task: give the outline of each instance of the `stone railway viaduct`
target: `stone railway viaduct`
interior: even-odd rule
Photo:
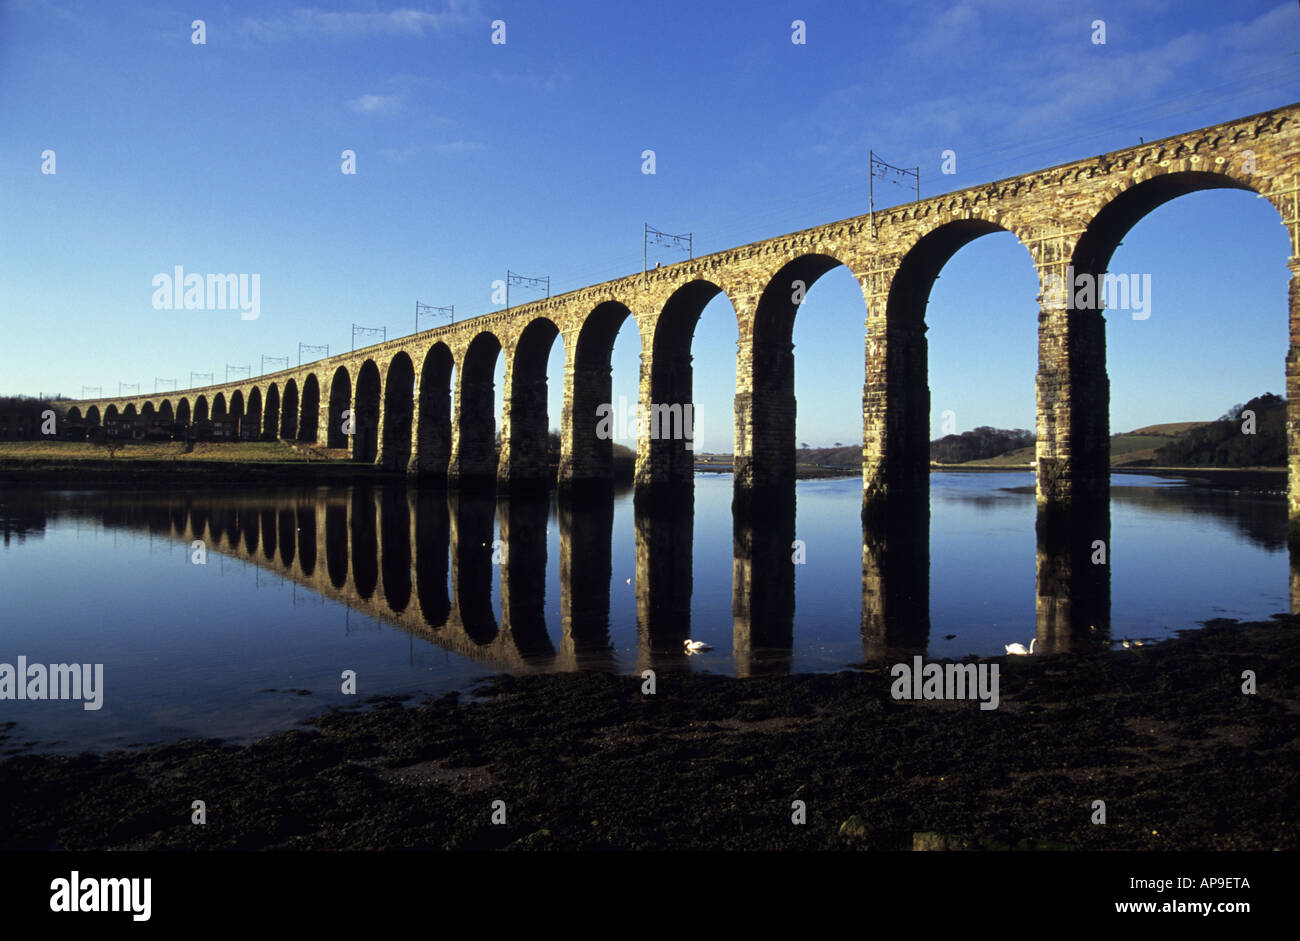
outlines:
[[[565,352],[560,491],[571,492],[610,480],[613,442],[597,436],[597,405],[611,401],[611,354],[616,333],[630,318],[641,339],[640,394],[643,425],[649,421],[649,405],[692,402],[691,344],[695,325],[708,301],[724,292],[738,316],[737,385],[734,402],[735,487],[738,498],[790,485],[795,473],[794,323],[798,280],[808,288],[837,265],[847,266],[861,286],[866,309],[863,438],[864,512],[891,494],[924,492],[928,486],[929,399],[925,312],[932,286],[946,262],[965,244],[987,233],[1010,231],[1028,252],[1040,276],[1037,380],[1037,492],[1040,508],[1104,497],[1109,481],[1109,399],[1103,311],[1095,303],[1080,310],[1071,292],[1057,289],[1071,271],[1101,280],[1120,241],[1139,220],[1161,204],[1192,191],[1231,188],[1256,193],[1275,207],[1290,236],[1289,345],[1286,357],[1292,534],[1300,527],[1300,103],[1117,151],[719,252],[258,377],[162,395],[61,401],[64,414],[97,422],[112,414],[159,414],[182,422],[232,416],[257,436],[346,445],[354,459],[463,488],[494,483],[506,491],[538,485],[548,474],[545,364],[555,341]],[[690,485],[694,459],[684,440],[644,438],[637,454],[637,493]],[[501,455],[496,455],[493,375],[498,356],[505,357]],[[356,417],[353,435],[343,433],[344,409]]]

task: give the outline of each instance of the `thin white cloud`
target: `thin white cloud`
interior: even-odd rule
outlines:
[[[394,95],[383,95],[365,94],[347,101],[348,109],[358,113],[371,114],[391,114],[400,111],[402,107],[402,102],[400,96]]]
[[[463,25],[471,20],[478,10],[478,0],[447,0],[442,9],[435,11],[405,7],[384,11],[338,11],[309,7],[297,8],[286,16],[263,18],[247,18],[243,27],[249,32],[266,39],[282,39],[297,36],[320,36],[332,38],[356,38],[373,35],[425,36]]]

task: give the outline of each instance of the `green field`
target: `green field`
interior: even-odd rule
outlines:
[[[154,442],[142,441],[126,443],[116,450],[110,460],[122,462],[147,461],[245,463],[249,462],[300,463],[311,461],[338,460],[346,457],[345,449],[324,449],[314,445],[283,442],[194,442]],[[58,441],[0,441],[0,461],[9,463],[83,461],[100,461],[110,459],[109,451],[104,445],[90,442]]]
[[[1113,435],[1110,440],[1112,466],[1123,466],[1145,461],[1155,461],[1155,450],[1174,440],[1187,430],[1205,424],[1200,422],[1185,422],[1151,426],[1131,432]],[[1036,460],[1034,447],[1025,447],[991,458],[951,466],[993,467],[1027,466]]]

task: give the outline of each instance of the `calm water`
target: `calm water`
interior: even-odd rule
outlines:
[[[79,702],[0,700],[0,722],[18,723],[3,749],[30,742],[39,750],[72,751],[208,736],[244,740],[371,695],[442,693],[498,671],[685,669],[735,674],[827,670],[917,650],[938,657],[1001,654],[1005,643],[1039,641],[1039,650],[1162,636],[1215,616],[1254,618],[1289,609],[1284,497],[1201,492],[1161,478],[1115,475],[1109,512],[1109,570],[1044,554],[1037,545],[1032,474],[1022,473],[933,474],[929,541],[863,544],[860,479],[800,482],[795,519],[776,511],[747,525],[733,525],[730,476],[699,475],[693,514],[638,515],[627,492],[604,506],[571,511],[546,501],[491,501],[393,487],[305,488],[203,492],[0,492],[0,663],[103,663],[104,706],[87,712]],[[681,649],[686,636],[714,645],[706,655],[687,657]],[[359,696],[342,695],[340,674],[356,670]],[[1089,523],[1071,538],[1086,548],[1096,533]],[[203,540],[205,563],[196,565],[195,540]]]

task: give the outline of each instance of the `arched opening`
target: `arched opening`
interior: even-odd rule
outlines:
[[[367,359],[358,373],[352,444],[352,459],[365,463],[374,463],[378,455],[378,438],[381,395],[381,381],[378,368],[374,361]]]
[[[245,400],[241,390],[236,390],[231,393],[229,404],[229,418],[232,423],[232,435],[237,440],[243,440],[246,426],[245,410]]]
[[[429,477],[433,482],[445,482],[451,456],[452,436],[452,386],[454,362],[450,349],[444,343],[437,343],[426,354],[421,369],[416,450],[416,465],[421,478]]]
[[[497,466],[495,400],[494,377],[501,349],[497,336],[484,332],[475,337],[467,349],[455,403],[456,415],[456,432],[451,474],[455,484],[464,489],[494,486]]]
[[[297,437],[299,400],[297,382],[291,378],[285,383],[279,429],[280,438],[287,441],[294,441]]]
[[[825,274],[843,263],[838,259],[825,254],[809,254],[787,263],[768,282],[758,302],[750,336],[741,338],[741,356],[748,352],[748,363],[738,364],[735,412],[739,428],[735,469],[737,496],[747,499],[749,493],[775,487],[778,493],[791,486],[795,477],[797,422],[793,333],[796,316],[809,289]]]
[[[175,414],[170,400],[165,400],[159,405],[158,413],[159,419],[164,422],[170,424],[175,422]]]
[[[101,417],[99,407],[92,405],[87,408],[86,413],[86,421],[88,425],[97,426],[101,424]]]
[[[635,428],[629,429],[623,419],[636,404],[639,385],[640,332],[627,306],[609,300],[597,306],[583,322],[573,352],[571,412],[562,423],[562,445],[560,471],[560,490],[574,496],[587,493],[609,494],[614,478],[614,449],[616,442],[623,447],[636,448]],[[614,361],[617,353],[620,363],[621,395],[616,399],[614,393]],[[631,322],[631,330],[622,331],[625,322]],[[619,344],[619,336],[632,338]]]
[[[277,440],[280,435],[280,393],[277,385],[273,383],[267,388],[262,423],[262,436],[264,440],[272,441]]]
[[[350,439],[343,426],[343,413],[351,409],[351,378],[346,368],[341,366],[336,369],[331,382],[329,402],[326,443],[329,448],[347,448]],[[306,418],[306,411],[304,407],[304,418]]]
[[[928,383],[928,350],[926,336],[926,307],[939,272],[959,249],[982,235],[1005,230],[997,224],[981,219],[961,219],[939,227],[919,240],[907,253],[894,277],[886,304],[886,320],[869,339],[870,344],[884,344],[885,356],[867,355],[867,377],[863,394],[866,501],[892,491],[922,499],[929,486],[930,389]]]
[[[318,379],[315,374],[310,374],[304,379],[298,435],[299,440],[313,443],[319,441],[320,392]]]
[[[117,420],[119,412],[115,404],[111,404],[106,407],[104,415],[106,422],[112,422]]]
[[[146,421],[153,421],[156,417],[156,409],[153,403],[147,400],[142,407],[140,413],[140,417]]]
[[[224,393],[217,393],[214,397],[211,410],[211,419],[214,421],[226,421],[228,418],[228,412],[226,400]]]
[[[241,439],[246,440],[260,440],[261,434],[262,408],[263,404],[261,391],[257,386],[249,391],[246,410],[241,423]]]
[[[383,464],[388,469],[402,471],[407,469],[411,454],[412,425],[414,414],[414,366],[409,356],[403,352],[398,352],[389,363],[384,392],[384,419]]]
[[[638,461],[637,489],[642,493],[647,487],[692,488],[694,468],[700,442],[697,429],[709,428],[712,450],[730,450],[734,420],[735,357],[728,355],[738,336],[735,311],[722,289],[712,282],[697,280],[680,287],[669,297],[657,321],[652,342],[649,415],[642,418],[646,457]],[[702,323],[704,331],[697,358],[692,355],[693,342]],[[694,379],[696,373],[709,378],[696,389]]]
[[[76,406],[72,406],[67,410],[66,419],[74,421],[79,421],[83,418],[80,409]]]
[[[191,406],[187,398],[181,398],[177,404],[175,415],[175,421],[179,424],[189,426],[191,419]]]
[[[1215,419],[1232,405],[1265,392],[1285,393],[1289,325],[1286,317],[1269,317],[1266,311],[1287,310],[1287,280],[1279,263],[1292,253],[1275,206],[1222,189],[1256,193],[1252,186],[1222,172],[1182,171],[1155,175],[1120,192],[1093,217],[1076,245],[1063,294],[1079,352],[1069,364],[1072,405],[1068,427],[1051,430],[1058,436],[1067,435],[1076,474],[1105,474],[1111,463],[1111,418],[1118,433],[1161,422]],[[1194,238],[1201,231],[1215,231],[1214,243]],[[1259,248],[1266,239],[1277,246],[1271,257]],[[1193,192],[1204,194],[1160,208]],[[1231,329],[1225,329],[1224,311],[1230,311]]]
[[[193,417],[193,422],[207,422],[209,419],[209,404],[205,396],[199,395],[195,401]]]
[[[531,489],[544,490],[549,484],[548,364],[559,330],[555,323],[546,318],[536,318],[524,328],[513,351],[508,394],[508,429],[503,429],[502,457],[498,469],[498,480],[504,486],[513,490]]]

